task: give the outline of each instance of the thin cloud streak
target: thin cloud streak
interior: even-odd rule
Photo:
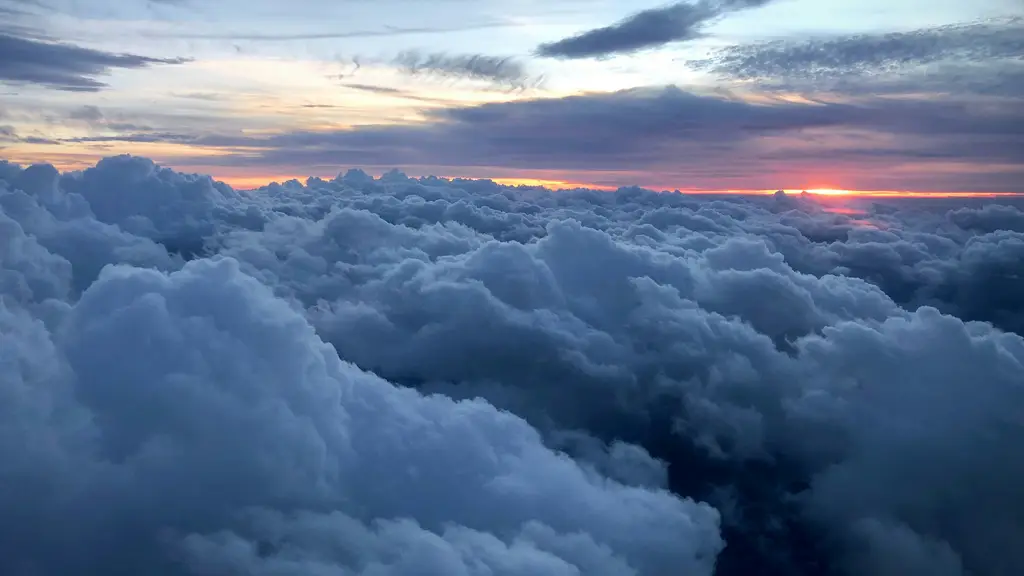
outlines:
[[[0,62],[0,81],[15,84],[34,84],[58,90],[80,92],[96,92],[107,86],[96,77],[107,75],[114,69],[139,69],[161,64],[166,65],[181,64],[190,61],[185,58],[156,58],[131,54],[117,54],[64,43],[46,42],[0,33],[0,54],[4,55]]]
[[[680,2],[639,12],[612,25],[587,31],[555,42],[542,44],[536,51],[537,56],[567,59],[595,58],[606,57],[616,54],[628,54],[674,42],[681,42],[698,38],[702,35],[704,27],[713,20],[731,12],[754,8],[764,5],[773,0],[699,0],[695,2]]]
[[[708,58],[688,61],[687,66],[742,80],[765,79],[769,81],[810,80],[858,75],[880,76],[916,67],[950,61],[979,64],[989,64],[1004,60],[1018,60],[1024,57],[1024,18],[1008,18],[990,21],[943,26],[912,31],[881,34],[864,34],[804,40],[784,40],[727,47],[716,51]]]
[[[452,79],[482,80],[507,89],[523,89],[539,86],[543,79],[539,77],[533,77],[522,62],[515,58],[504,56],[493,56],[481,54],[450,54],[438,52],[428,53],[417,50],[406,50],[399,53],[391,62],[404,73],[413,76],[422,75]]]
[[[172,32],[160,31],[147,32],[148,35],[160,38],[169,38],[189,40],[222,40],[268,42],[285,42],[309,40],[320,40],[385,37],[444,34],[468,31],[520,27],[521,23],[499,21],[491,22],[470,23],[453,26],[437,26],[405,27],[387,26],[377,30],[356,30],[345,32],[308,32],[294,33],[252,32],[192,32],[176,31]]]

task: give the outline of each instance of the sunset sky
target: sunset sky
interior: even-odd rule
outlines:
[[[329,177],[356,166],[376,175],[395,167],[409,174],[493,178],[508,181],[693,190],[832,189],[935,192],[1024,192],[1024,4],[1019,0],[703,0],[673,4],[620,0],[221,0],[0,0],[0,158],[19,163],[50,162],[62,168],[79,168],[116,153],[143,155],[180,170],[209,173],[239,188],[310,175]]]

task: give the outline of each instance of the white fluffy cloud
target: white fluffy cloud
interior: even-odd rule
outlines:
[[[937,574],[991,576],[1023,572],[1024,459],[1017,448],[1024,437],[1024,356],[1020,210],[1011,206],[879,205],[860,219],[827,213],[811,200],[789,197],[706,200],[639,190],[550,192],[475,181],[410,180],[395,172],[376,180],[359,172],[245,192],[155,166],[145,159],[120,157],[81,173],[61,175],[48,166],[0,168],[0,484],[0,569],[9,574],[458,574],[647,575],[690,574]]]

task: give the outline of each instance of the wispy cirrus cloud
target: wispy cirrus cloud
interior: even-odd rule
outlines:
[[[456,105],[455,101],[449,99],[420,95],[409,90],[393,87],[373,84],[349,82],[341,84],[344,88],[360,92],[370,93],[398,99],[440,105]]]
[[[154,37],[200,40],[227,40],[261,42],[287,42],[313,40],[334,40],[364,38],[381,38],[416,35],[447,34],[460,32],[492,29],[513,28],[521,25],[514,22],[500,21],[480,21],[447,26],[386,26],[375,29],[366,29],[290,32],[258,31],[249,31],[193,32],[178,30],[167,32],[155,31],[151,33]]]
[[[741,80],[794,81],[822,80],[858,76],[882,76],[916,67],[952,62],[977,65],[1009,60],[1021,61],[1024,57],[1024,17],[942,26],[911,31],[791,40],[783,40],[732,46],[715,51],[706,58],[687,62],[694,68]]]
[[[190,60],[183,58],[156,58],[132,54],[119,54],[92,49],[66,43],[44,41],[0,33],[0,78],[0,82],[15,84],[33,84],[64,91],[85,92],[97,92],[107,85],[96,78],[109,74],[113,69],[138,69],[158,65],[182,64]]]
[[[543,81],[543,77],[531,75],[524,64],[520,60],[506,56],[496,56],[480,54],[451,54],[440,52],[427,53],[419,50],[406,50],[399,53],[391,62],[403,72],[410,75],[422,75],[450,79],[462,79],[484,81],[506,88],[524,88],[537,86]]]
[[[708,23],[728,13],[762,6],[772,0],[700,0],[696,2],[677,2],[673,4],[641,11],[609,26],[593,29],[571,37],[541,45],[536,51],[539,56],[568,59],[603,57],[658,47],[670,43],[691,40],[699,37]]]

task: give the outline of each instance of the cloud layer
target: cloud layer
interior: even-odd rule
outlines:
[[[224,149],[224,156],[179,159],[181,164],[242,166],[294,173],[295,167],[347,165],[425,167],[442,172],[463,172],[475,168],[502,168],[512,170],[545,170],[579,174],[575,181],[594,181],[615,170],[626,174],[611,184],[641,181],[650,186],[753,190],[806,186],[808,181],[832,181],[832,187],[866,190],[890,190],[1024,192],[1024,110],[1017,101],[978,103],[956,99],[871,97],[857,100],[796,101],[783,98],[757,100],[736,95],[708,94],[672,86],[657,86],[606,93],[595,93],[557,98],[538,98],[470,106],[433,107],[423,111],[424,122],[360,126],[344,130],[290,131],[254,136],[177,131],[129,132],[74,141],[171,142]]]
[[[1024,461],[1018,447],[1024,435],[1024,305],[1020,271],[1024,256],[1024,212],[1010,204],[890,201],[853,216],[833,213],[805,197],[697,198],[625,188],[613,193],[502,187],[488,181],[412,179],[394,171],[376,180],[359,171],[245,192],[132,157],[115,157],[83,172],[61,174],[49,166],[0,165],[0,485],[0,571],[6,574],[383,574],[552,575],[925,574],[999,576],[1023,571]]]

